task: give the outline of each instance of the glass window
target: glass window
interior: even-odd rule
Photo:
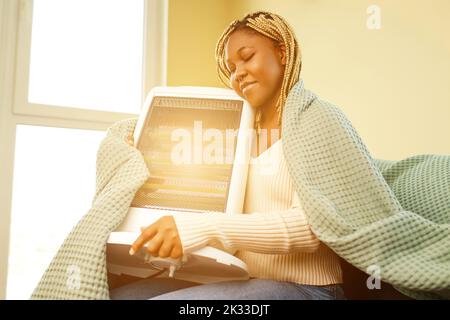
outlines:
[[[28,299],[62,242],[81,217],[89,210],[95,191],[95,177],[96,157],[97,149],[106,132],[86,130],[20,125],[17,127],[15,157],[13,194],[7,289],[7,299]]]
[[[33,5],[32,34],[28,101],[32,103],[127,113],[139,113],[141,105],[142,87],[144,8],[143,0],[34,0]]]

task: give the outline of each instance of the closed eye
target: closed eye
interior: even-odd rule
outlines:
[[[234,73],[235,70],[234,65],[234,64],[229,67],[228,68],[230,72],[230,73]],[[255,54],[254,52],[253,54],[252,54],[248,57],[244,59],[242,59],[246,62],[250,60]]]
[[[254,55],[254,53],[252,54],[247,58],[243,61],[249,61]]]

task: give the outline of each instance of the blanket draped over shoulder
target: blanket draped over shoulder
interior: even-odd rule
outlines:
[[[382,280],[391,284],[402,293],[414,298],[450,298],[450,156],[425,155],[412,157],[401,161],[386,161],[373,159],[359,136],[340,110],[304,88],[303,81],[299,81],[290,92],[283,113],[283,150],[292,179],[312,229],[318,238],[344,259],[364,272],[375,265]],[[109,299],[106,263],[106,241],[109,235],[124,219],[135,193],[150,175],[140,152],[126,142],[128,135],[132,133],[136,124],[136,119],[129,119],[115,124],[110,128],[98,151],[97,160],[96,194],[89,211],[72,230],[56,254],[33,293],[32,299]]]
[[[55,256],[32,294],[32,299],[109,299],[106,262],[106,242],[111,232],[115,230],[124,219],[136,192],[149,176],[148,170],[142,156],[138,150],[127,143],[127,136],[133,132],[137,119],[131,119],[118,122],[109,129],[99,148],[97,155],[96,193],[90,210],[78,223],[69,234]]]
[[[450,156],[426,155],[412,157],[401,161],[385,161],[373,159],[360,137],[343,113],[335,106],[318,98],[315,94],[305,88],[302,79],[289,93],[283,115],[283,150],[291,177],[312,229],[318,238],[344,259],[364,272],[372,266],[379,269],[381,280],[393,285],[397,290],[413,298],[450,298]]]

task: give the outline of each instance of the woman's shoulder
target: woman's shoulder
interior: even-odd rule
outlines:
[[[303,80],[301,80],[295,84],[289,93],[286,101],[284,113],[285,121],[289,122],[302,120],[304,125],[304,121],[316,119],[333,119],[337,120],[340,118],[345,118],[345,116],[338,106],[326,100],[321,98],[315,93],[305,87]],[[304,115],[308,113],[308,116]]]

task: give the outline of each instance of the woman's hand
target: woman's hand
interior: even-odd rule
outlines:
[[[153,256],[165,258],[170,257],[176,259],[182,256],[182,245],[174,218],[171,216],[163,216],[154,223],[145,228],[141,228],[141,234],[132,245],[130,251],[130,255],[132,255],[136,252],[147,242],[147,251]]]
[[[130,133],[127,138],[127,143],[132,146],[134,146],[134,138],[133,133]]]

